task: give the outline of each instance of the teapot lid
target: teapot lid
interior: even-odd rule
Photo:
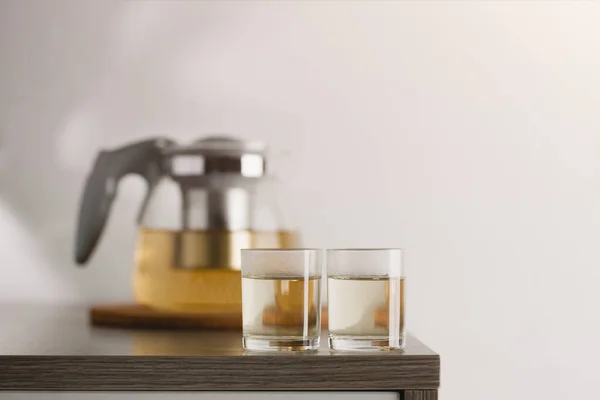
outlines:
[[[196,154],[216,156],[241,156],[245,154],[254,154],[265,155],[267,150],[265,143],[258,141],[246,141],[225,135],[215,135],[199,139],[189,144],[184,145],[176,144],[165,149],[165,154]]]
[[[223,135],[215,135],[200,139],[186,145],[175,144],[164,149],[164,154],[172,159],[171,175],[193,175],[197,174],[204,175],[215,172],[220,173],[232,173],[247,177],[260,177],[264,175],[266,167],[266,156],[267,148],[264,143],[256,141],[246,141]]]

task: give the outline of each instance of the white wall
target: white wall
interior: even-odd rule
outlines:
[[[566,399],[593,398],[599,384],[600,224],[599,134],[600,94],[600,6],[595,2],[228,2],[12,1],[0,1],[0,297],[2,301],[98,302],[130,299],[131,254],[135,231],[132,223],[144,186],[134,178],[126,181],[100,249],[87,269],[76,269],[72,260],[75,218],[82,182],[98,149],[161,133],[185,142],[209,132],[229,132],[243,137],[265,139],[274,147],[294,152],[282,175],[291,181],[302,200],[297,212],[308,246],[401,246],[409,249],[409,329],[442,355],[442,399],[488,400],[514,398]]]

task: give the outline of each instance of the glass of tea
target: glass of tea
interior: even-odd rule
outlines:
[[[404,251],[400,249],[329,249],[327,253],[327,275],[329,346],[332,350],[390,350],[403,349],[405,345],[405,331],[404,327],[405,311],[405,299]]]
[[[319,349],[320,340],[322,253],[320,249],[243,249],[241,259],[242,281],[243,347],[251,351],[302,351]]]

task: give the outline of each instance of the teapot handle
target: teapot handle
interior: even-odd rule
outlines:
[[[108,218],[111,206],[116,195],[119,181],[123,176],[132,173],[142,176],[146,181],[150,190],[162,174],[162,164],[161,149],[171,142],[162,138],[156,138],[135,143],[113,150],[100,152],[95,161],[94,167],[87,179],[79,210],[75,249],[75,261],[81,265],[86,263],[92,254],[100,238]]]

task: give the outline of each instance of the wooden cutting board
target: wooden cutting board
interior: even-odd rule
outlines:
[[[191,329],[205,328],[212,329],[242,329],[242,317],[241,312],[181,312],[157,309],[137,304],[111,304],[93,306],[90,310],[90,321],[92,325],[98,326],[122,328],[158,328]],[[323,326],[327,326],[328,317],[327,309],[323,307],[321,320]]]

